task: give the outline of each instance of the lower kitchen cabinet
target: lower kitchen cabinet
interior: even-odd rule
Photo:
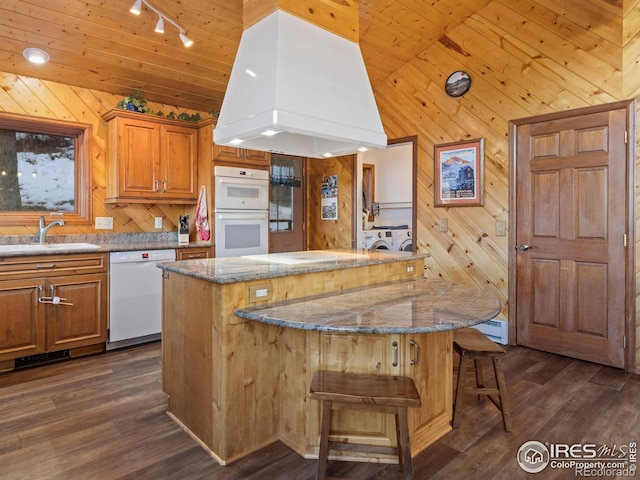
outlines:
[[[0,315],[0,360],[6,360],[45,352],[45,310],[38,302],[42,288],[42,279],[37,279],[11,280],[0,281],[0,303],[2,307],[2,315]]]
[[[422,404],[420,408],[412,408],[408,409],[409,425],[412,445],[430,445],[451,429],[450,421],[452,416],[453,392],[452,388],[453,376],[453,343],[454,331],[442,331],[421,334],[401,335],[399,343],[402,350],[400,357],[401,374],[412,378],[421,396]]]
[[[399,358],[398,341],[398,336],[345,334],[322,334],[320,340],[320,354],[318,370],[336,371],[382,375],[398,375],[398,362]],[[366,410],[359,411],[351,409],[337,409],[332,414],[332,422],[331,431],[340,433],[340,437],[354,443],[366,443],[379,446],[389,446],[395,442],[395,421],[392,415],[376,414]],[[321,416],[320,412],[321,402],[311,402],[317,409],[317,426],[319,432]]]
[[[50,289],[48,296],[61,298],[61,302],[57,304],[49,304],[44,307],[48,309],[46,317],[46,351],[52,351],[78,347],[105,342],[107,335],[106,309],[108,280],[108,273],[58,277],[47,279],[47,284]]]
[[[421,396],[422,404],[420,408],[409,408],[408,413],[412,445],[429,445],[451,429],[450,422],[452,411],[452,353],[453,331],[445,331],[413,335],[321,334],[318,369],[382,375],[404,375],[412,378]],[[336,410],[332,416],[332,431],[340,432],[340,437],[349,439],[354,443],[366,443],[379,446],[396,446],[395,422],[393,415],[375,414],[366,411]],[[317,401],[317,427],[319,435],[320,405]],[[428,394],[437,391],[438,395]]]
[[[2,310],[0,317],[0,361],[6,369],[7,361],[32,355],[69,349],[71,356],[102,350],[107,337],[108,267],[106,254],[80,254],[63,256],[17,257],[0,259],[0,303]]]
[[[195,248],[178,249],[176,256],[178,261],[194,259],[204,259],[209,258],[211,249],[210,247],[197,247]]]

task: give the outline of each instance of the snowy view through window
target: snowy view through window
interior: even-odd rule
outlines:
[[[16,149],[18,164],[18,174],[22,211],[52,211],[73,212],[75,208],[75,141],[73,137],[16,132]]]

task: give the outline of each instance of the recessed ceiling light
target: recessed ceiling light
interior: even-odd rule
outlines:
[[[24,49],[23,56],[29,61],[36,64],[43,64],[48,62],[50,58],[49,54],[45,51],[39,48],[31,48]]]

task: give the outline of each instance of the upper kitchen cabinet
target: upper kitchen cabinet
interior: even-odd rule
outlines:
[[[106,203],[164,203],[195,204],[197,200],[197,150],[198,132],[197,125],[183,121],[145,115],[119,110],[112,110],[102,117],[107,123],[108,135]]]
[[[215,162],[228,162],[236,164],[262,166],[270,167],[270,153],[266,152],[213,144],[213,157]]]
[[[269,169],[271,161],[271,154],[267,152],[251,150],[240,148],[218,145],[213,142],[213,131],[215,127],[215,121],[212,119],[206,119],[200,122],[199,134],[200,154],[202,158],[208,158],[216,164],[224,164],[234,166],[250,166],[253,168],[265,170]]]

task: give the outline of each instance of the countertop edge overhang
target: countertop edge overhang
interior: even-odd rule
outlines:
[[[423,259],[430,257],[428,253],[395,252],[361,249],[333,249],[331,250],[316,250],[263,255],[202,259],[160,263],[156,266],[168,272],[172,272],[217,284],[228,284],[323,272],[381,264]],[[335,259],[331,261],[324,260],[316,261],[309,260],[302,263],[291,264],[283,263],[279,261],[257,260],[256,257],[284,259],[289,255],[298,258],[316,255],[337,255]]]
[[[44,245],[55,244],[57,248],[49,250],[45,249],[12,251],[8,252],[0,252],[0,258],[39,256],[94,253],[105,253],[126,251],[201,248],[209,248],[214,244],[210,241],[197,241],[186,244],[178,242],[176,233],[170,232],[157,233],[153,232],[141,233],[103,234],[49,235]],[[32,245],[37,244],[37,238],[32,236],[0,236],[0,245]],[[76,248],[64,249],[64,243],[86,243],[95,245],[97,247],[84,249]]]
[[[438,332],[470,327],[494,319],[501,312],[501,303],[496,296],[476,288],[451,282],[424,279],[397,282],[330,293],[319,296],[309,297],[235,309],[234,314],[245,319],[282,327],[321,332],[364,334],[416,334]]]

